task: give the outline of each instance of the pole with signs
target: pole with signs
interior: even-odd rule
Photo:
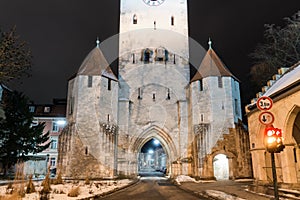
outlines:
[[[259,109],[264,112],[259,115],[259,119],[260,123],[266,126],[264,138],[265,138],[265,145],[267,149],[267,151],[271,154],[272,172],[273,178],[274,194],[274,198],[275,200],[279,200],[278,188],[277,179],[276,168],[274,152],[275,153],[281,152],[284,147],[282,143],[282,139],[281,130],[273,127],[273,123],[275,119],[273,114],[267,111],[272,108],[273,102],[271,98],[266,96],[263,96],[258,99],[256,104],[258,109]]]

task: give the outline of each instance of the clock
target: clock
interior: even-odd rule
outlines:
[[[143,0],[143,2],[150,6],[158,6],[162,4],[165,0]]]

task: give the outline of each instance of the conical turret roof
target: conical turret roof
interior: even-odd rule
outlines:
[[[212,48],[211,45],[211,41],[209,42],[210,46],[199,67],[196,73],[192,79],[191,78],[191,82],[192,82],[203,79],[204,78],[212,76],[230,76],[237,80],[238,80],[227,68]]]
[[[79,69],[77,73],[77,75],[83,75],[100,76],[100,75],[117,81],[117,79],[112,70],[110,66],[104,56],[98,45],[87,55],[87,56],[84,60]]]

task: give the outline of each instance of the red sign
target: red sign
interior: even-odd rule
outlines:
[[[272,108],[273,102],[271,98],[266,96],[264,96],[260,97],[257,101],[256,104],[258,108],[258,109],[263,110],[270,110]]]
[[[274,122],[274,118],[275,119],[273,114],[270,112],[263,112],[259,115],[259,119],[260,123],[262,123],[264,125],[270,125]]]

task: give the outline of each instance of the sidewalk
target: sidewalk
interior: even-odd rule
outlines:
[[[269,200],[273,198],[273,196],[269,196],[252,193],[245,190],[247,186],[248,185],[252,183],[253,182],[246,181],[248,182],[225,181],[217,181],[215,182],[204,182],[200,183],[192,182],[181,182],[179,186],[181,189],[192,192],[209,197],[215,197],[215,199],[237,200],[247,199],[248,200]]]

